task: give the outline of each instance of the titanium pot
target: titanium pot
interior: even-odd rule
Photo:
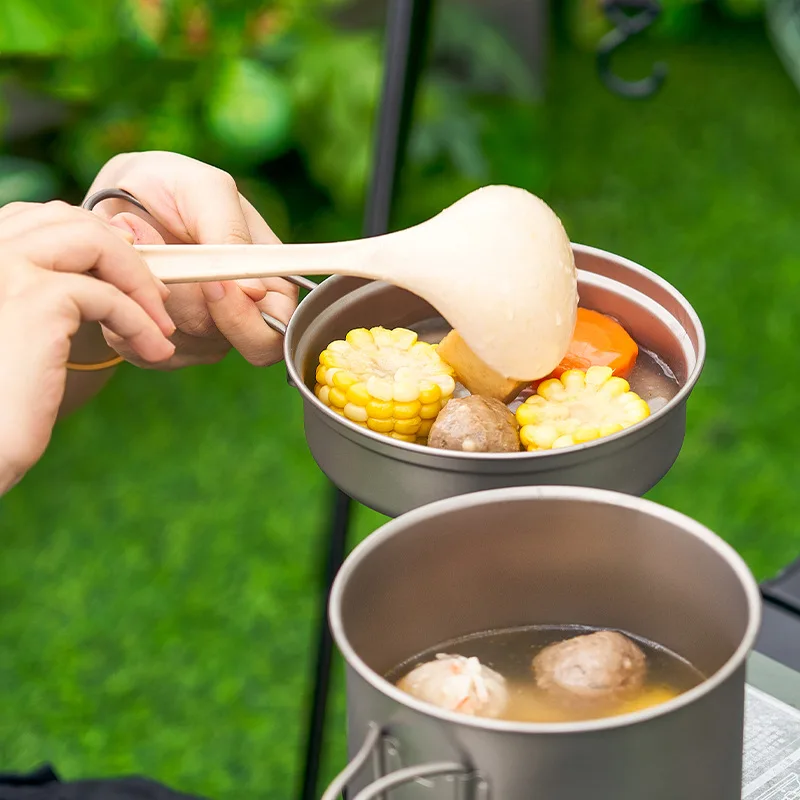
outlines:
[[[761,615],[760,593],[752,574],[734,550],[701,524],[653,502],[619,493],[576,487],[524,487],[488,491],[440,501],[390,521],[358,546],[345,562],[333,586],[328,613],[334,638],[346,662],[349,764],[323,797],[332,800],[347,786],[349,800],[694,800],[740,800],[741,794],[746,659],[755,642]],[[700,685],[664,704],[627,715],[578,723],[518,723],[459,715],[419,701],[381,677],[419,652],[471,633],[533,624],[574,624],[623,630],[666,646],[687,659],[708,676]]]
[[[597,249],[574,244],[581,305],[615,316],[640,344],[667,362],[682,387],[674,398],[642,423],[610,437],[561,450],[530,453],[463,453],[398,442],[359,426],[329,410],[313,393],[318,355],[332,340],[341,339],[353,328],[380,325],[387,327],[408,326],[439,315],[431,306],[413,294],[388,284],[338,276],[326,280],[302,300],[285,331],[285,358],[290,382],[297,387],[303,399],[305,435],[313,458],[331,481],[354,499],[390,517],[440,499],[488,489],[520,485],[560,484],[604,488],[636,495],[644,494],[667,473],[680,452],[685,433],[686,402],[702,370],[705,354],[705,339],[700,320],[686,299],[659,276],[630,261]]]

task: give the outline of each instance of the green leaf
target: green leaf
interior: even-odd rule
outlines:
[[[0,4],[0,51],[4,56],[24,54],[46,55],[59,53],[62,40],[62,36],[55,19],[49,16],[39,3],[29,0],[8,0]]]
[[[58,191],[58,182],[52,169],[46,165],[35,161],[8,156],[0,156],[0,207],[10,202],[20,201],[31,202],[41,202],[49,200],[56,196]]]
[[[253,160],[274,157],[287,148],[291,131],[292,117],[292,100],[285,84],[271,69],[255,61],[247,59],[238,59],[226,63],[219,72],[216,83],[210,92],[206,106],[206,114],[210,133],[220,142],[240,156]]]

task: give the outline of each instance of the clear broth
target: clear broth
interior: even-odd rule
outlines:
[[[686,660],[662,646],[624,632],[644,653],[646,658],[646,676],[642,687],[629,696],[589,700],[558,695],[538,688],[531,664],[537,653],[549,645],[577,636],[594,632],[599,629],[577,626],[530,626],[518,628],[483,632],[440,644],[417,655],[394,668],[384,677],[395,684],[420,664],[433,660],[440,653],[478,658],[482,665],[489,667],[506,679],[508,692],[508,701],[504,712],[498,719],[522,722],[572,722],[603,718],[631,712],[640,708],[657,705],[698,685],[704,680],[704,675]]]
[[[654,413],[667,404],[678,392],[680,385],[674,373],[662,359],[639,344],[639,354],[633,369],[628,379],[631,389],[647,402],[651,412]],[[433,317],[409,327],[417,333],[420,340],[431,343],[438,343],[451,329],[447,322],[440,317]],[[526,390],[516,400],[508,405],[513,412],[532,392]],[[463,396],[469,393],[458,383],[456,396]]]

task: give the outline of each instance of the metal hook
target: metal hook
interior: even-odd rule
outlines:
[[[655,0],[603,0],[603,10],[606,16],[616,27],[605,35],[598,46],[597,57],[598,70],[601,79],[608,89],[623,97],[639,99],[651,96],[658,91],[663,83],[667,73],[666,64],[656,62],[650,76],[637,81],[629,81],[621,78],[612,71],[611,60],[614,53],[631,38],[642,33],[657,19],[661,12],[661,4]],[[640,9],[639,13],[629,15],[625,9],[635,10]]]

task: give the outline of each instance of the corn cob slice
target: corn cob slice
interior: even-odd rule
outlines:
[[[613,369],[605,366],[593,366],[586,370],[566,370],[559,379],[549,379],[539,384],[536,395],[531,396],[515,411],[520,428],[520,440],[528,451],[545,450],[571,446],[614,434],[647,418],[650,413],[647,403],[638,395],[631,391],[627,380],[612,375]]]
[[[433,421],[455,390],[454,371],[438,355],[436,345],[417,341],[417,334],[404,328],[386,329],[382,327],[352,329],[344,339],[332,342],[320,355],[316,375],[315,395],[335,412],[364,427],[401,441],[424,444]]]

